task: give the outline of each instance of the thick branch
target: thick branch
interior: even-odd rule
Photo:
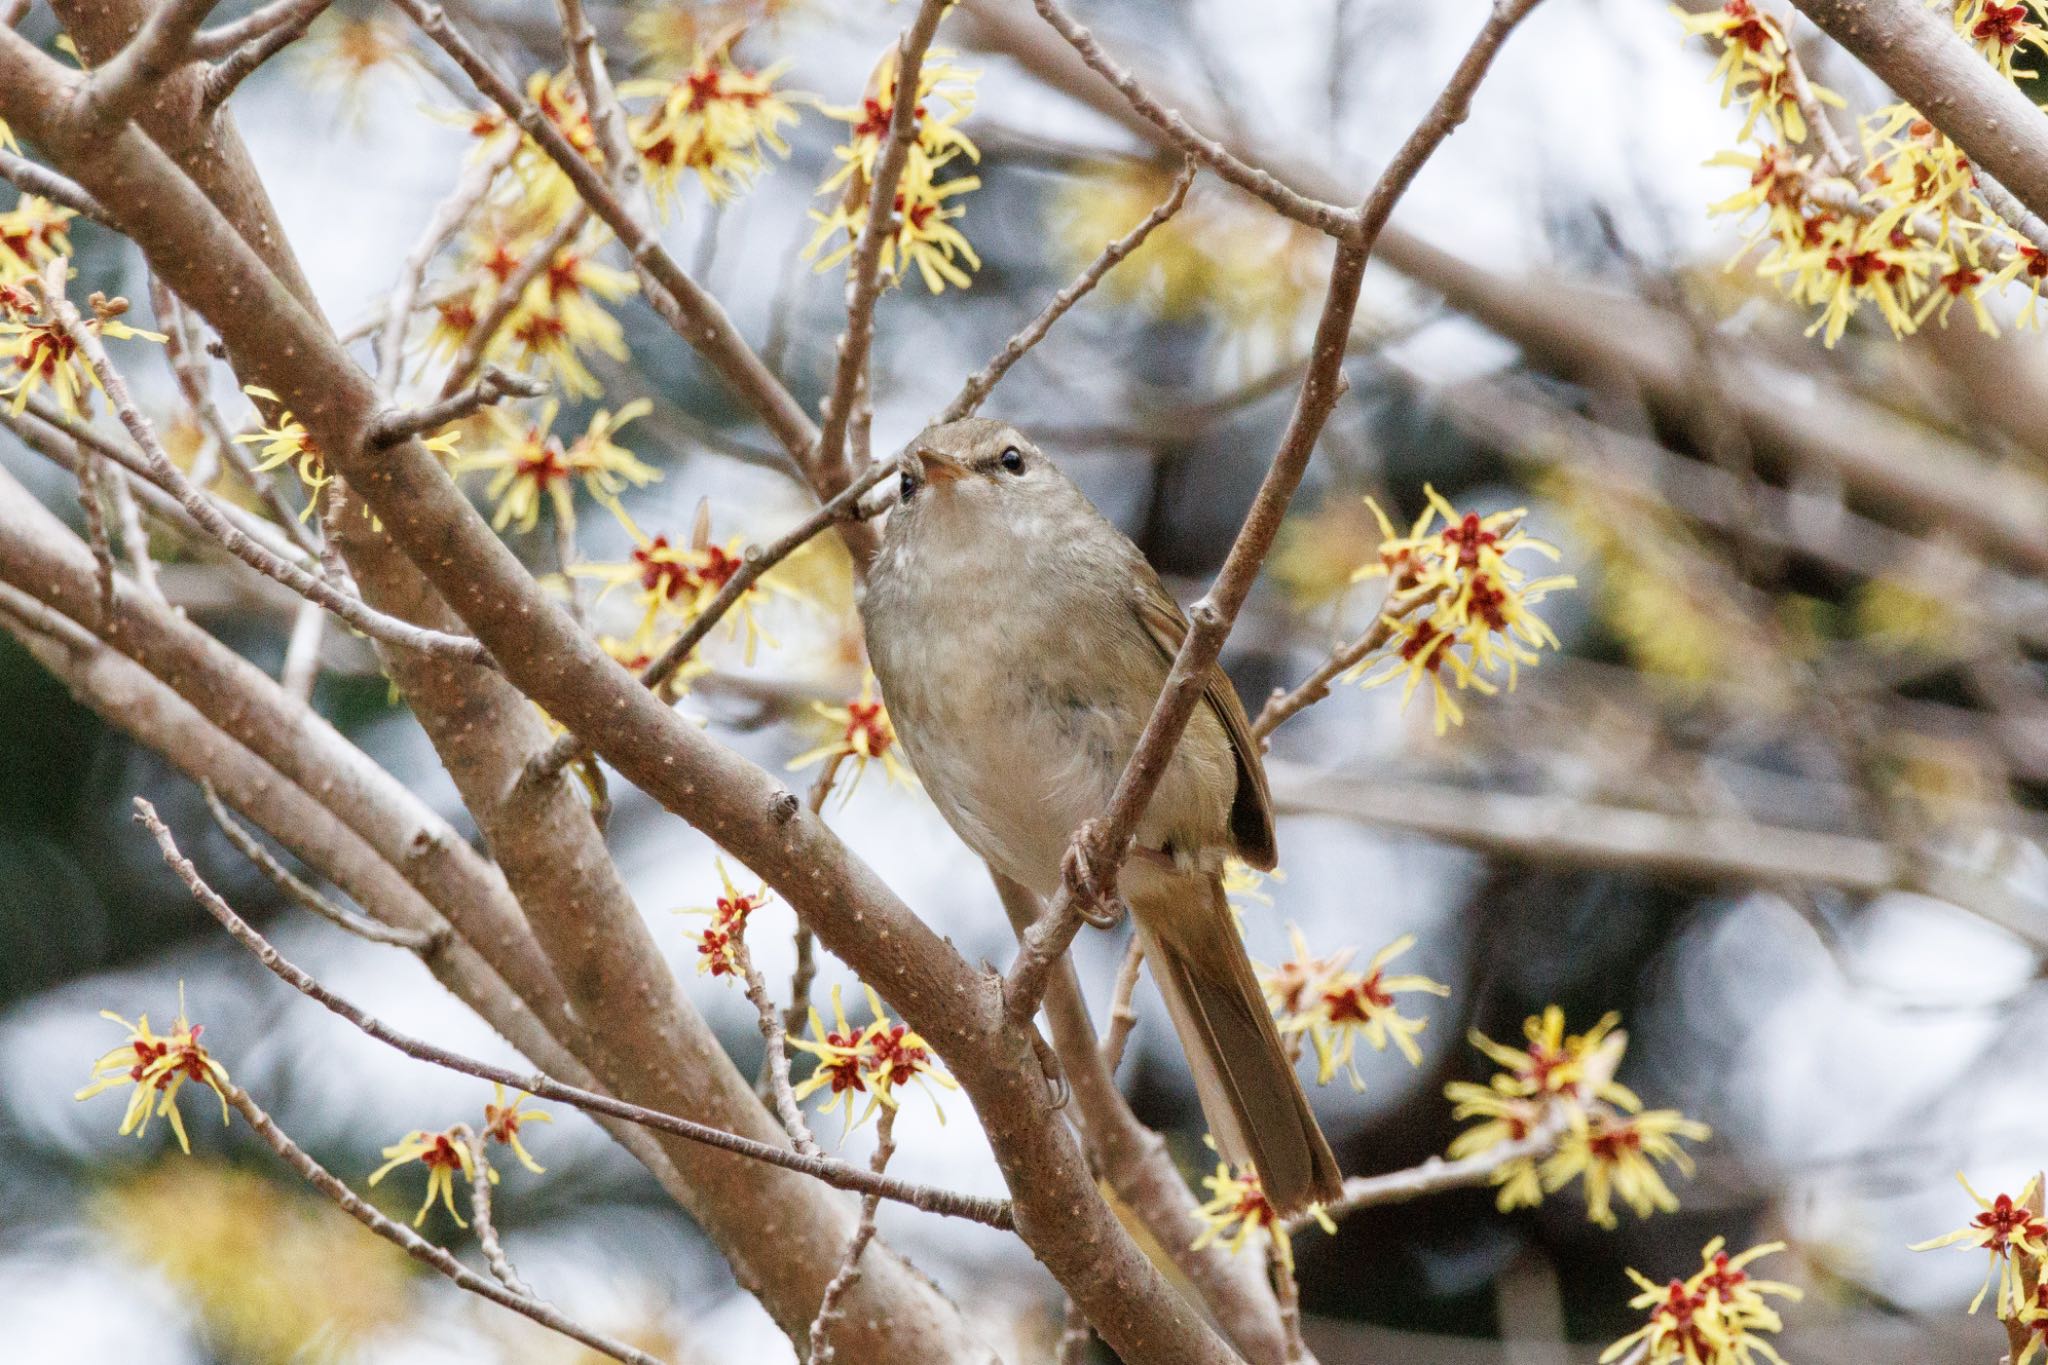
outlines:
[[[192,58],[190,43],[216,0],[164,0],[148,16],[133,38],[114,56],[96,69],[86,87],[85,98],[89,116],[110,126],[126,118],[165,77]]]

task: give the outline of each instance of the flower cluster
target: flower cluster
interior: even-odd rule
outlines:
[[[832,738],[789,761],[787,770],[796,771],[824,761],[853,763],[853,777],[844,784],[844,799],[849,798],[870,761],[880,761],[890,782],[910,787],[914,781],[899,755],[897,735],[885,704],[875,696],[876,681],[872,672],[866,672],[858,695],[839,707],[814,701],[812,711],[832,729]]]
[[[413,1227],[420,1226],[438,1198],[459,1227],[469,1226],[457,1210],[453,1196],[457,1176],[472,1182],[478,1170],[469,1127],[459,1124],[441,1131],[412,1130],[396,1143],[381,1150],[386,1160],[367,1180],[373,1187],[394,1170],[417,1161],[429,1171],[426,1195],[413,1220]],[[484,1106],[483,1141],[508,1147],[523,1166],[537,1175],[545,1172],[526,1149],[520,1135],[522,1126],[530,1122],[552,1122],[552,1116],[544,1111],[522,1108],[529,1095],[522,1091],[508,1101],[503,1085],[493,1082],[493,1099]],[[493,1185],[500,1183],[499,1173],[485,1160],[482,1175]]]
[[[938,294],[949,284],[965,289],[980,259],[955,223],[966,211],[955,199],[980,187],[978,176],[957,173],[960,161],[979,161],[978,150],[959,125],[974,108],[976,72],[950,65],[943,50],[933,49],[919,71],[913,139],[897,186],[894,204],[895,231],[883,240],[879,265],[886,280],[897,285],[914,265],[930,293]],[[822,184],[818,193],[839,195],[831,213],[811,213],[819,228],[803,252],[822,272],[849,258],[866,223],[871,178],[889,136],[896,89],[896,53],[892,47],[872,73],[865,98],[856,106],[822,106],[823,114],[848,124],[849,140],[835,149],[840,168]],[[835,237],[844,237],[835,248],[824,250]]]
[[[615,413],[601,409],[590,418],[583,435],[566,445],[551,431],[560,403],[548,398],[531,419],[515,415],[501,405],[489,410],[494,440],[486,450],[457,459],[454,472],[488,471],[492,474],[485,495],[494,501],[493,528],[501,530],[510,525],[523,534],[536,528],[543,505],[550,505],[559,524],[574,528],[573,488],[579,478],[591,497],[610,507],[627,488],[645,486],[661,476],[614,440],[618,430],[652,410],[650,400],[631,401]]]
[[[1632,1307],[1649,1311],[1645,1325],[1614,1343],[1599,1357],[1603,1365],[1628,1357],[1645,1365],[1752,1365],[1757,1356],[1784,1365],[1778,1351],[1757,1333],[1779,1333],[1783,1323],[1768,1297],[1798,1300],[1803,1294],[1791,1284],[1753,1278],[1745,1267],[1785,1248],[1781,1241],[1763,1244],[1731,1256],[1725,1249],[1725,1239],[1715,1238],[1702,1251],[1702,1268],[1689,1277],[1660,1286],[1632,1268],[1626,1272],[1642,1291],[1630,1301]]]
[[[1391,634],[1391,653],[1367,657],[1343,676],[1369,688],[1402,678],[1404,705],[1425,677],[1434,689],[1436,734],[1463,720],[1463,712],[1445,681],[1446,673],[1458,691],[1474,690],[1491,695],[1499,689],[1488,677],[1505,672],[1508,689],[1515,688],[1520,667],[1536,665],[1540,647],[1558,648],[1557,637],[1532,609],[1551,592],[1577,585],[1571,576],[1531,577],[1508,557],[1523,550],[1554,560],[1560,552],[1521,530],[1525,508],[1492,514],[1460,513],[1432,488],[1425,488],[1428,504],[1405,536],[1399,534],[1375,501],[1367,500],[1383,533],[1377,559],[1354,572],[1353,580],[1387,576],[1391,589],[1383,622]]]
[[[1748,185],[1709,210],[1748,222],[1748,245],[1762,249],[1755,270],[1795,302],[1818,311],[1809,329],[1832,347],[1864,305],[1874,306],[1895,336],[1909,335],[1932,318],[1944,326],[1957,300],[1967,300],[1977,325],[1994,336],[1999,328],[1985,302],[2016,280],[2029,290],[2019,318],[2027,326],[2048,275],[2048,258],[1990,205],[1965,154],[1912,106],[1895,102],[1861,118],[1857,151],[1840,145],[1828,130],[1808,126],[1841,98],[1805,80],[1782,26],[1750,0],[1728,0],[1703,15],[1679,14],[1687,32],[1719,45],[1723,105],[1742,100],[1748,109],[1738,137],[1751,146],[1719,155],[1711,162],[1747,173]],[[2008,79],[2034,74],[2015,63],[2026,47],[2048,50],[2048,32],[2039,21],[2044,0],[2004,5],[1994,0],[1956,0],[1952,17],[1957,29]]]
[[[1416,944],[1415,935],[1403,935],[1374,956],[1362,971],[1347,968],[1355,950],[1347,947],[1326,958],[1314,958],[1299,930],[1290,928],[1294,957],[1277,968],[1258,968],[1260,984],[1285,1036],[1307,1035],[1317,1057],[1319,1084],[1326,1084],[1342,1069],[1356,1091],[1365,1088],[1354,1057],[1360,1039],[1382,1053],[1391,1042],[1414,1067],[1423,1060],[1414,1038],[1425,1028],[1426,1020],[1401,1014],[1395,996],[1403,992],[1449,996],[1449,987],[1419,974],[1386,975],[1387,964]]]
[[[738,892],[722,860],[715,863],[722,886],[722,893],[710,907],[689,907],[679,913],[708,916],[712,923],[698,935],[698,971],[716,977],[740,974],[741,968],[740,955],[749,915],[772,899],[772,894],[764,884],[751,893]]]
[[[1694,1166],[1679,1141],[1705,1141],[1711,1130],[1673,1110],[1644,1110],[1638,1097],[1613,1079],[1627,1044],[1612,1013],[1583,1035],[1567,1035],[1563,1011],[1554,1005],[1524,1023],[1525,1047],[1508,1047],[1474,1032],[1469,1041],[1502,1069],[1486,1084],[1453,1081],[1445,1088],[1456,1118],[1481,1120],[1454,1139],[1447,1154],[1454,1159],[1478,1156],[1543,1133],[1559,1133],[1550,1153],[1518,1152],[1499,1162],[1491,1176],[1502,1212],[1533,1204],[1582,1178],[1590,1220],[1604,1227],[1616,1226],[1612,1204],[1617,1197],[1641,1218],[1679,1206],[1657,1166],[1664,1162],[1689,1175]]]
[[[1202,1184],[1211,1196],[1197,1211],[1205,1226],[1192,1245],[1195,1251],[1219,1242],[1234,1254],[1242,1251],[1261,1229],[1268,1235],[1275,1258],[1290,1276],[1294,1269],[1292,1242],[1285,1221],[1277,1217],[1265,1194],[1257,1172],[1249,1168],[1234,1168],[1229,1162],[1219,1159],[1214,1173],[1203,1177]],[[1337,1227],[1318,1204],[1309,1211],[1325,1232],[1334,1233]]]
[[[838,986],[830,993],[835,1024],[828,1029],[814,1007],[809,1014],[810,1038],[789,1038],[790,1046],[814,1055],[818,1062],[809,1077],[794,1089],[799,1101],[820,1090],[829,1090],[829,1097],[821,1112],[842,1109],[845,1131],[867,1120],[879,1106],[898,1108],[897,1090],[913,1081],[926,1091],[943,1121],[931,1083],[953,1090],[958,1084],[940,1069],[923,1038],[888,1016],[878,995],[870,988],[864,988],[872,1020],[856,1030],[847,1020]],[[858,1116],[853,1113],[857,1095],[868,1095],[868,1103]]]
[[[639,80],[620,86],[624,98],[655,97],[654,105],[631,123],[631,136],[658,203],[666,211],[685,172],[694,172],[709,198],[718,203],[742,194],[766,165],[768,152],[786,158],[790,151],[779,130],[798,121],[796,110],[776,85],[788,63],[757,71],[736,63],[731,54],[733,34],[718,41],[697,46],[685,72],[676,80]]]
[[[14,210],[0,214],[0,288],[22,285],[37,277],[45,265],[58,258],[70,256],[72,249],[68,234],[70,221],[77,216],[75,211],[34,195],[24,193],[19,195]]]
[[[1960,1173],[1958,1179],[1980,1210],[1967,1227],[1913,1246],[1911,1250],[1922,1251],[1954,1246],[1987,1250],[1990,1270],[1969,1311],[1975,1314],[1995,1282],[1998,1287],[1993,1309],[2000,1320],[2018,1319],[2031,1328],[2048,1322],[2048,1304],[2040,1303],[2040,1264],[2048,1255],[2048,1222],[2043,1218],[2040,1176],[2030,1178],[2016,1197],[2002,1192],[1986,1201]]]
[[[709,504],[700,504],[688,542],[676,543],[665,534],[647,535],[614,498],[604,503],[630,536],[634,547],[625,560],[577,565],[572,573],[604,582],[604,594],[625,586],[631,588],[640,614],[629,635],[600,637],[608,652],[629,667],[643,667],[657,655],[665,643],[698,618],[745,563],[746,541],[736,534],[722,544],[711,540]],[[744,636],[744,660],[751,665],[759,642],[776,643],[761,629],[755,607],[767,595],[801,600],[802,596],[781,573],[769,572],[748,585],[724,616],[728,638]],[[786,570],[804,551],[800,550],[777,567]]]
[[[167,1035],[154,1032],[145,1013],[135,1023],[105,1010],[101,1016],[128,1029],[128,1041],[99,1058],[93,1065],[94,1079],[74,1096],[80,1101],[122,1085],[134,1086],[118,1134],[143,1136],[152,1117],[167,1117],[182,1150],[190,1155],[190,1142],[176,1099],[188,1080],[205,1085],[219,1097],[224,1125],[230,1121],[226,1088],[230,1083],[227,1071],[199,1041],[205,1026],[192,1024],[185,1013],[181,993],[180,1010]]]
[[[41,282],[32,274],[20,283],[8,283],[4,268],[0,268],[0,382],[0,397],[11,397],[10,411],[18,416],[38,390],[49,389],[66,415],[85,420],[92,392],[102,392],[99,379],[71,334],[62,327],[41,296]],[[129,307],[125,299],[106,299],[95,293],[84,327],[101,338],[165,341],[163,334],[136,328],[119,320]],[[25,241],[23,253],[48,251],[51,240]]]

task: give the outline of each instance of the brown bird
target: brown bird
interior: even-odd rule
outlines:
[[[1105,811],[1187,631],[1185,618],[1142,555],[1037,448],[1006,423],[971,418],[928,430],[912,444],[861,606],[871,659],[902,743],[933,801],[962,839],[999,872],[1046,898],[1057,892],[1073,831]],[[1273,817],[1259,747],[1230,681],[1212,668],[1203,696],[1141,821],[1121,882],[1153,973],[1181,1040],[1211,1132],[1225,1157],[1257,1168],[1267,1199],[1283,1214],[1337,1196],[1342,1177],[1287,1057],[1226,902],[1221,877],[1227,855],[1268,870],[1276,863]]]

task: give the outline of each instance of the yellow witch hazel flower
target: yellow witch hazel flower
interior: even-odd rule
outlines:
[[[2029,1294],[2019,1261],[2023,1257],[2038,1263],[2048,1258],[2048,1224],[2041,1211],[2040,1176],[2029,1178],[2017,1197],[2004,1193],[1986,1201],[1959,1172],[1958,1181],[1981,1209],[1971,1223],[1960,1230],[1911,1246],[1915,1252],[1955,1246],[1988,1250],[1990,1267],[1985,1283],[1969,1307],[1972,1315],[1980,1308],[1994,1281],[1999,1287],[1994,1303],[1996,1316],[2004,1320],[2021,1312]]]
[[[12,373],[13,379],[0,388],[0,397],[11,396],[10,412],[18,416],[37,392],[46,388],[55,394],[60,409],[73,418],[85,421],[92,392],[103,392],[98,378],[70,334],[56,323],[55,318],[33,304],[30,288],[40,292],[40,283],[32,280],[21,287],[0,282],[0,380]],[[100,338],[166,341],[163,334],[136,328],[118,320],[128,307],[126,299],[105,300],[96,295],[84,326]]]
[[[1286,1008],[1279,1025],[1283,1034],[1307,1034],[1318,1060],[1317,1084],[1326,1084],[1342,1069],[1356,1091],[1366,1088],[1355,1061],[1356,1046],[1361,1039],[1380,1052],[1392,1044],[1415,1067],[1423,1061],[1415,1039],[1426,1026],[1426,1019],[1402,1015],[1394,996],[1403,992],[1448,996],[1450,988],[1420,974],[1386,975],[1387,964],[1416,945],[1415,935],[1403,935],[1378,953],[1362,972],[1345,969],[1355,950],[1347,948],[1325,959],[1312,959],[1302,934],[1289,926],[1296,956],[1278,970],[1261,969],[1261,981],[1270,1003],[1276,1000]]]
[[[493,1081],[493,1100],[485,1105],[484,1136],[489,1140],[510,1148],[517,1160],[532,1174],[543,1174],[546,1169],[537,1163],[525,1146],[520,1134],[522,1126],[529,1122],[552,1123],[552,1115],[543,1110],[523,1109],[523,1105],[531,1096],[523,1090],[508,1102],[503,1085]]]
[[[1785,1249],[1784,1242],[1766,1243],[1731,1256],[1725,1249],[1725,1239],[1717,1237],[1702,1250],[1702,1269],[1686,1279],[1673,1279],[1661,1287],[1631,1267],[1627,1273],[1642,1291],[1629,1302],[1632,1308],[1649,1311],[1646,1324],[1608,1347],[1599,1358],[1602,1365],[1628,1358],[1644,1365],[1753,1365],[1757,1358],[1784,1365],[1783,1356],[1757,1333],[1778,1333],[1782,1327],[1781,1317],[1768,1301],[1771,1296],[1797,1301],[1804,1296],[1797,1287],[1781,1282],[1753,1278],[1746,1269],[1752,1262]]]
[[[457,1173],[466,1180],[473,1179],[474,1161],[469,1145],[460,1129],[452,1128],[435,1134],[416,1129],[381,1152],[388,1160],[368,1177],[368,1184],[374,1186],[393,1170],[416,1161],[425,1166],[429,1172],[426,1196],[412,1222],[415,1229],[421,1225],[438,1197],[459,1227],[469,1226],[457,1210],[453,1199]],[[498,1173],[486,1166],[486,1176],[492,1184],[498,1183]]]
[[[106,1010],[100,1016],[127,1029],[130,1036],[123,1045],[105,1054],[93,1064],[94,1079],[73,1097],[81,1101],[125,1084],[134,1087],[119,1130],[121,1136],[145,1134],[151,1117],[166,1117],[183,1151],[189,1155],[192,1149],[177,1103],[179,1093],[188,1081],[204,1084],[219,1097],[224,1126],[229,1120],[226,1088],[230,1083],[227,1071],[199,1041],[205,1026],[192,1024],[186,1016],[181,985],[179,1012],[168,1034],[155,1034],[145,1013],[135,1023]]]
[[[1481,1120],[1454,1140],[1448,1152],[1453,1159],[1476,1158],[1504,1145],[1525,1141],[1540,1132],[1562,1130],[1549,1156],[1531,1152],[1500,1163],[1490,1175],[1502,1211],[1538,1204],[1543,1197],[1583,1177],[1590,1220],[1614,1227],[1613,1201],[1617,1196],[1641,1218],[1678,1207],[1657,1166],[1661,1161],[1691,1175],[1693,1162],[1678,1142],[1707,1140],[1710,1129],[1671,1110],[1644,1111],[1640,1099],[1613,1079],[1626,1047],[1626,1036],[1617,1029],[1620,1016],[1610,1013],[1585,1035],[1568,1035],[1563,1011],[1554,1005],[1524,1023],[1525,1047],[1507,1047],[1474,1031],[1469,1041],[1503,1069],[1486,1084],[1453,1081],[1445,1087],[1457,1120]]]
[[[738,975],[740,971],[739,952],[750,914],[773,898],[765,883],[751,893],[742,893],[737,890],[721,857],[714,862],[724,891],[710,907],[687,907],[677,913],[709,916],[712,922],[698,937],[698,971],[716,977]]]
[[[53,259],[71,256],[72,250],[67,225],[77,216],[75,211],[38,196],[24,193],[18,197],[14,210],[0,214],[0,285],[21,284],[33,278]]]
[[[830,992],[835,1025],[828,1030],[814,1007],[809,1013],[810,1038],[789,1038],[790,1045],[819,1059],[810,1076],[793,1090],[799,1101],[824,1088],[831,1093],[821,1112],[844,1111],[843,1134],[869,1118],[879,1106],[898,1108],[897,1089],[914,1081],[931,1097],[941,1122],[945,1118],[930,1085],[956,1090],[958,1084],[941,1070],[922,1037],[889,1017],[873,989],[864,988],[872,1018],[869,1024],[857,1030],[846,1019],[839,986]],[[855,1095],[869,1094],[869,1101],[857,1118],[854,1114]]]
[[[974,107],[974,82],[980,73],[952,66],[945,51],[935,48],[920,70],[914,139],[898,184],[894,205],[896,231],[883,240],[881,267],[890,284],[898,284],[914,265],[930,293],[942,293],[947,284],[965,289],[980,262],[970,243],[955,225],[965,208],[952,201],[981,185],[975,175],[942,175],[963,160],[978,161],[979,151],[958,125]],[[893,119],[896,53],[892,47],[870,77],[868,94],[859,106],[822,106],[825,115],[849,124],[850,140],[834,150],[841,167],[820,186],[820,193],[839,193],[838,205],[830,214],[812,212],[819,226],[803,254],[822,272],[849,258],[865,225],[871,178]],[[836,248],[819,256],[828,243],[841,234],[845,237]]]
[[[1447,671],[1457,690],[1493,694],[1499,690],[1487,677],[1505,670],[1509,691],[1517,685],[1520,666],[1535,666],[1540,648],[1558,649],[1560,641],[1532,609],[1551,592],[1576,586],[1576,579],[1565,575],[1531,578],[1507,557],[1524,550],[1556,561],[1559,550],[1521,530],[1526,508],[1492,514],[1460,513],[1432,487],[1425,487],[1428,505],[1405,536],[1399,534],[1375,500],[1366,500],[1381,527],[1382,539],[1376,559],[1354,572],[1353,580],[1388,576],[1392,593],[1385,623],[1393,633],[1393,652],[1366,659],[1342,676],[1369,689],[1401,678],[1404,706],[1426,676],[1435,694],[1435,731],[1440,736],[1463,719],[1463,711],[1444,682]]]
[[[831,740],[792,759],[786,766],[788,771],[797,771],[831,759],[853,763],[853,775],[844,785],[842,800],[848,799],[870,761],[880,761],[890,782],[911,787],[915,780],[897,753],[897,735],[884,703],[875,696],[876,680],[871,670],[864,674],[859,695],[838,708],[814,701],[812,711],[838,731]]]
[[[1234,1254],[1240,1253],[1262,1230],[1270,1240],[1275,1257],[1290,1275],[1294,1268],[1292,1240],[1284,1220],[1276,1216],[1255,1170],[1235,1167],[1219,1158],[1214,1173],[1203,1177],[1202,1184],[1211,1197],[1196,1210],[1205,1225],[1191,1246],[1194,1251],[1219,1243]],[[1319,1204],[1309,1210],[1324,1231],[1334,1234],[1337,1228]],[[1205,1143],[1214,1150],[1214,1137],[1205,1137]]]
[[[735,30],[696,48],[686,72],[674,81],[640,80],[620,85],[622,98],[657,97],[656,105],[632,124],[632,141],[645,166],[656,203],[666,212],[684,172],[692,170],[713,202],[723,202],[743,193],[766,165],[769,152],[786,159],[791,151],[778,130],[799,121],[795,107],[775,85],[789,65],[786,61],[756,72],[735,62],[730,50],[738,35]]]
[[[553,398],[544,401],[536,417],[525,421],[497,406],[490,410],[496,439],[489,450],[457,459],[453,472],[492,471],[485,495],[495,502],[492,526],[500,531],[509,525],[522,534],[535,529],[544,503],[551,506],[558,521],[574,527],[573,488],[579,478],[591,497],[610,507],[627,488],[644,486],[659,479],[660,472],[646,465],[612,438],[619,429],[653,410],[649,399],[631,401],[615,413],[602,409],[592,416],[583,435],[565,446],[552,429],[560,404]]]

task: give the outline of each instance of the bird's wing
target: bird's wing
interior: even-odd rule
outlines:
[[[1270,870],[1278,862],[1270,790],[1250,721],[1229,679],[1220,667],[1211,665],[1204,687],[1204,700],[1223,727],[1235,758],[1238,779],[1228,822],[1238,855],[1257,869]],[[1170,667],[1189,629],[1176,602],[1150,572],[1139,574],[1140,587],[1135,600],[1137,617]]]

